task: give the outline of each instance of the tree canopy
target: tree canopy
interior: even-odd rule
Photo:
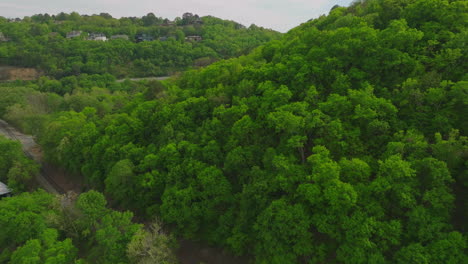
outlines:
[[[41,125],[37,134],[48,159],[82,176],[89,186],[105,193],[115,206],[122,206],[149,220],[158,215],[179,237],[202,241],[222,247],[238,255],[250,255],[259,263],[467,263],[468,163],[467,109],[468,105],[467,0],[368,0],[356,2],[349,7],[335,7],[329,14],[310,21],[238,58],[220,61],[202,69],[188,71],[174,80],[116,84],[110,80],[99,88],[99,77],[77,77],[73,91],[61,97],[42,83],[20,83],[16,85],[35,91],[35,98],[43,97],[58,103],[46,111],[34,113]],[[124,215],[103,217],[91,205],[88,218],[83,218],[80,223],[84,230],[100,227],[92,242],[102,248],[131,239],[125,233],[116,233],[109,225],[117,223],[133,230]],[[20,113],[28,108],[36,109],[32,102],[15,95],[18,99],[0,100],[0,108],[9,120],[29,129]],[[27,244],[22,252],[38,252],[45,242],[39,239]],[[103,257],[113,257],[111,249],[99,251]],[[141,245],[146,236],[138,235],[132,242]],[[156,23],[151,15],[144,23]],[[93,224],[93,219],[101,219],[99,225]],[[129,257],[135,259],[134,249]]]

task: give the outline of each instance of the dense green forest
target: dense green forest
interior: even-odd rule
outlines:
[[[468,74],[468,0],[367,0],[344,7],[334,7],[329,14],[303,24],[283,36],[257,48],[247,55],[220,61],[200,70],[187,71],[181,77],[163,82],[151,81],[115,83],[109,75],[85,75],[57,81],[44,78],[37,82],[18,82],[0,85],[0,93],[9,95],[0,99],[0,115],[21,129],[37,136],[48,160],[82,176],[90,188],[103,192],[115,206],[132,210],[135,214],[148,219],[159,217],[177,236],[220,246],[236,254],[253,256],[255,263],[468,263]],[[11,201],[17,197],[0,201],[0,208]],[[70,236],[62,229],[52,226],[64,236]],[[120,253],[123,262],[131,261]]]
[[[38,187],[33,177],[38,171],[38,165],[24,155],[19,142],[8,140],[0,135],[0,182],[5,182],[16,195],[10,198],[0,198],[0,263],[23,264],[40,264],[44,263],[55,264],[116,263],[159,263],[163,264],[176,263],[176,259],[173,251],[177,244],[174,237],[167,235],[162,229],[161,222],[155,218],[147,222],[146,226],[134,223],[133,219],[134,215],[130,211],[122,212],[109,209],[105,197],[99,192],[91,191],[77,195],[73,193],[57,196],[41,191],[33,191]]]
[[[93,16],[61,13],[57,15],[39,14],[16,21],[0,17],[0,31],[8,41],[0,42],[0,64],[39,68],[48,75],[58,78],[82,74],[100,74],[109,73],[117,77],[138,77],[168,75],[192,67],[205,66],[217,60],[238,56],[247,53],[261,44],[280,37],[281,33],[252,25],[248,28],[238,23],[209,16],[203,17],[186,12],[182,18],[177,18],[173,21],[156,17],[152,12],[140,18],[128,17],[117,19],[105,13]],[[106,42],[87,40],[89,34],[100,34],[106,35],[110,40]],[[80,30],[83,35],[67,40],[67,33]],[[147,40],[155,39],[153,41],[135,42],[137,36],[145,34]],[[202,41],[187,41],[186,36],[202,36]],[[125,35],[128,39],[111,39],[111,37]]]

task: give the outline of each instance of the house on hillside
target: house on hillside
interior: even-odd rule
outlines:
[[[111,40],[119,39],[128,40],[129,40],[129,36],[128,35],[120,34],[119,35],[115,35],[111,36]]]
[[[11,190],[6,186],[8,185],[6,185],[1,182],[0,183],[0,199],[6,197],[10,197],[12,194]]]
[[[194,36],[189,36],[185,37],[185,40],[188,41],[194,42],[198,42],[202,40],[202,37],[201,36],[193,35]]]
[[[84,33],[81,31],[70,31],[72,32],[68,32],[66,36],[67,39],[71,39],[74,38],[79,37]]]
[[[146,34],[138,34],[135,36],[135,40],[137,43],[145,41],[152,41],[154,40],[153,37],[150,36]]]
[[[107,38],[105,34],[101,33],[93,33],[89,34],[89,35],[87,39],[89,40],[96,41],[107,41]]]
[[[17,22],[21,22],[23,20],[20,18],[12,18],[8,19],[8,22],[11,23]]]
[[[193,17],[191,22],[193,23],[191,24],[198,25],[196,24],[200,25],[204,23],[203,22],[202,18],[197,15],[193,15],[195,16]]]
[[[174,21],[170,21],[169,19],[164,19],[162,25],[163,26],[174,26],[176,25]]]

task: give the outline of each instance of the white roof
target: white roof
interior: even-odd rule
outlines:
[[[11,191],[6,185],[1,182],[0,183],[0,195],[2,195],[10,193]]]

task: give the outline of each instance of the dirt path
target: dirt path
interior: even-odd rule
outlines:
[[[201,264],[199,263],[208,264],[247,264],[251,263],[248,257],[237,257],[225,252],[222,249],[218,248],[211,247],[203,243],[184,240],[181,240],[179,249],[175,252],[178,259],[181,264]]]
[[[21,80],[37,80],[42,74],[40,71],[34,68],[27,68],[11,66],[6,66],[0,65],[0,81],[6,81],[6,82],[10,81]]]
[[[3,120],[0,119],[0,134],[12,140],[19,141],[22,145],[22,149],[26,156],[38,163],[42,165],[42,153],[38,145],[32,136],[23,134],[18,131]],[[45,173],[41,165],[41,171],[36,175],[36,179],[40,186],[50,193],[58,194],[66,192],[60,185],[56,184],[54,180],[49,175]]]

